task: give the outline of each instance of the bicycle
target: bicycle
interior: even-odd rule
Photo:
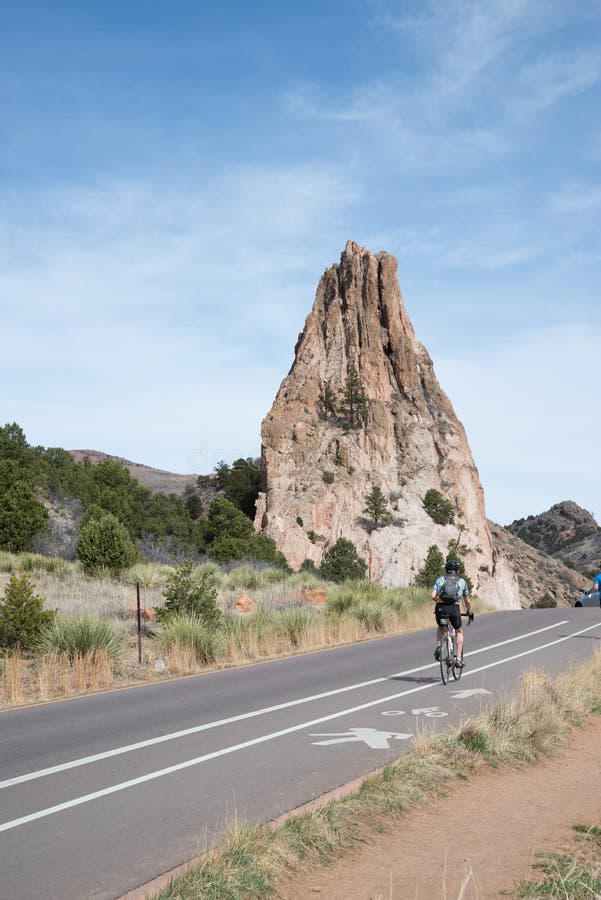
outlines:
[[[449,682],[451,674],[455,681],[458,681],[461,677],[463,667],[457,665],[457,659],[455,649],[455,630],[447,615],[440,615],[438,623],[443,630],[443,634],[440,647],[440,670],[442,683],[446,685]],[[461,613],[461,616],[468,618],[469,625],[473,620],[473,613]]]

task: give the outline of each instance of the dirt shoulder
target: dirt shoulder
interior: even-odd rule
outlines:
[[[435,799],[427,808],[414,808],[389,834],[373,838],[360,853],[344,858],[333,868],[308,871],[282,885],[280,895],[288,900],[314,900],[318,897],[334,900],[429,900],[442,897],[469,900],[495,898],[523,877],[532,877],[531,866],[538,851],[559,851],[570,844],[570,827],[576,823],[601,826],[601,717],[592,717],[584,729],[572,731],[568,746],[552,759],[519,770],[506,766],[480,774],[468,782],[458,781],[452,797]]]

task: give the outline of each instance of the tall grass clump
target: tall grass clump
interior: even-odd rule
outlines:
[[[282,632],[293,647],[299,646],[310,628],[315,623],[316,615],[310,610],[299,608],[291,608],[283,610],[279,613],[279,625]]]
[[[122,634],[106,619],[90,614],[84,614],[70,617],[57,616],[52,624],[42,635],[38,643],[38,649],[43,653],[51,653],[64,654],[71,660],[98,651],[104,651],[114,663],[121,657],[124,650],[124,640]]]
[[[374,603],[364,602],[352,609],[352,614],[361,624],[367,631],[376,632],[380,632],[384,631],[386,623],[385,613],[382,607]]]
[[[338,589],[327,596],[326,603],[326,609],[327,613],[336,616],[342,615],[350,610],[356,603],[356,597],[349,589]]]
[[[200,615],[193,613],[173,613],[165,621],[161,632],[157,639],[160,647],[164,653],[168,654],[179,648],[185,648],[195,661],[206,664],[214,661],[219,654],[223,644],[223,635],[215,629],[207,625]]]

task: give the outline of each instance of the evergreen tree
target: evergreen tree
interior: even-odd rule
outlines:
[[[368,494],[365,498],[365,507],[363,511],[369,515],[373,521],[375,529],[380,525],[385,525],[390,523],[391,519],[391,515],[388,509],[388,501],[379,486],[374,485]]]
[[[338,583],[347,580],[361,579],[365,577],[367,566],[364,560],[358,556],[355,546],[350,540],[340,537],[333,546],[325,552],[320,568],[320,573],[324,578]]]
[[[48,515],[46,508],[37,498],[33,487],[29,481],[27,472],[14,458],[0,459],[0,548],[13,552],[18,552],[28,549],[34,535],[45,528]]]
[[[437,578],[445,573],[445,559],[442,553],[436,545],[431,545],[428,550],[424,565],[417,575],[414,581],[416,585],[428,588],[432,588]]]
[[[43,609],[44,600],[34,594],[34,586],[29,576],[24,571],[18,574],[12,572],[5,590],[3,600],[0,604],[0,647],[12,649],[18,646],[24,650],[34,649],[43,631],[52,624],[54,617],[54,611]]]
[[[425,495],[423,504],[426,511],[436,524],[446,525],[454,522],[455,510],[454,506],[449,500],[445,499],[439,491],[435,489],[429,489]]]
[[[354,368],[350,370],[345,387],[341,392],[340,409],[344,424],[351,429],[357,428],[365,424],[367,419],[368,403],[363,384],[357,371]]]
[[[336,416],[337,412],[336,403],[336,396],[328,381],[321,386],[319,398],[317,402],[318,412],[322,419],[326,419],[330,417]]]
[[[260,465],[250,458],[246,459],[241,458],[234,461],[230,469],[225,490],[226,497],[236,504],[252,521],[255,516],[255,504],[261,487],[262,475]]]
[[[232,501],[223,496],[216,496],[210,505],[208,513],[208,540],[212,541],[225,536],[242,539],[251,537],[254,532],[252,522]]]
[[[100,568],[108,569],[116,575],[134,563],[137,555],[136,547],[131,540],[125,526],[111,513],[106,513],[97,519],[91,519],[81,528],[77,546],[77,555],[86,572],[92,572]]]

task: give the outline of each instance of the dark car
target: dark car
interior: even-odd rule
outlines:
[[[597,591],[589,590],[589,591],[580,596],[576,601],[574,605],[576,607],[601,607],[601,594]]]

